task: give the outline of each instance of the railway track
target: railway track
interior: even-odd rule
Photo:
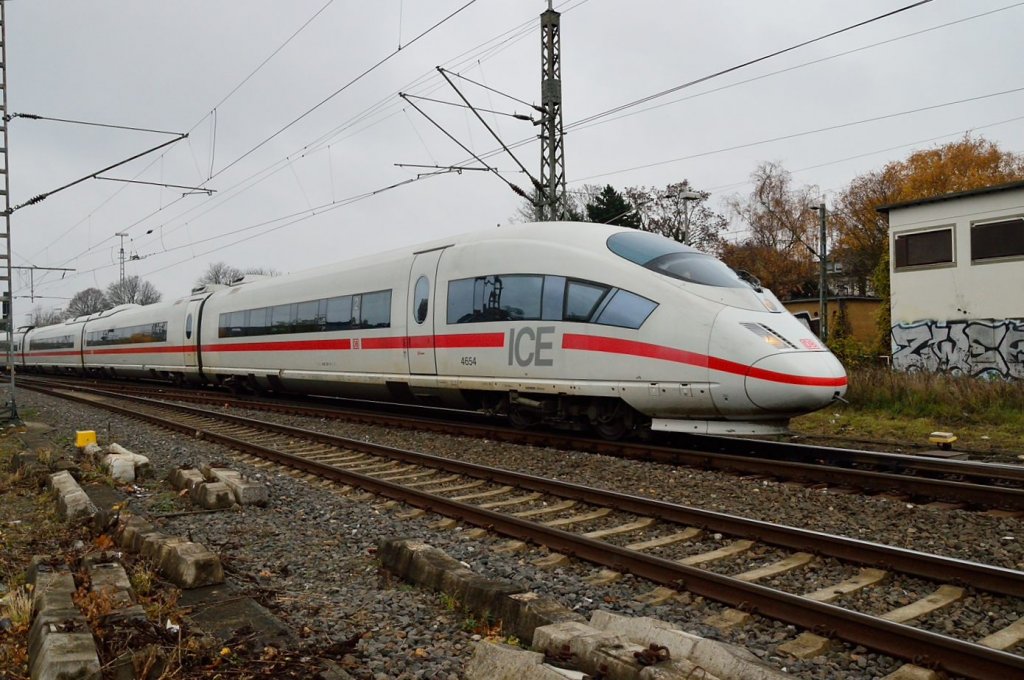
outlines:
[[[735,438],[696,436],[686,437],[682,447],[632,442],[610,442],[578,435],[517,430],[473,414],[473,422],[456,421],[449,417],[413,415],[403,412],[338,407],[333,399],[330,405],[233,396],[222,392],[201,391],[119,382],[110,387],[118,392],[160,399],[210,404],[318,418],[341,419],[383,426],[409,428],[523,444],[592,452],[637,460],[764,477],[809,485],[822,485],[864,493],[885,494],[916,502],[942,502],[953,508],[967,508],[1005,512],[1024,512],[1024,466],[937,458]],[[24,385],[67,385],[66,381],[41,380],[35,377],[21,380]],[[77,389],[97,389],[76,381],[70,384]],[[468,414],[457,412],[462,419]]]
[[[278,464],[476,525],[521,541],[529,541],[603,566],[608,570],[628,572],[675,590],[681,589],[808,629],[832,631],[835,636],[898,657],[922,660],[968,678],[1007,678],[1024,672],[1024,657],[1003,650],[1018,646],[1024,637],[1024,620],[979,640],[963,640],[906,623],[983,596],[1024,597],[1024,573],[1006,569],[735,517],[429,455],[152,399],[103,392],[33,387],[209,440],[269,462],[260,465]],[[870,614],[832,604],[837,601],[854,600],[862,588],[902,588],[913,579],[927,579],[933,588],[924,598],[889,611]],[[830,562],[824,572],[844,576],[806,589],[808,579],[792,577],[813,563]],[[715,531],[729,537],[707,539]]]

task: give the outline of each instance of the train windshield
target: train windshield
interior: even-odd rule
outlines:
[[[711,286],[730,288],[750,288],[749,284],[741,279],[736,272],[719,260],[680,243],[650,232],[632,231],[617,233],[608,238],[607,244],[610,250],[619,256],[659,273],[688,282]]]

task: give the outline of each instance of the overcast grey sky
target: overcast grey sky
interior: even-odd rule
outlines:
[[[211,261],[295,271],[381,250],[508,223],[521,199],[493,174],[482,172],[440,175],[359,199],[421,173],[394,163],[455,164],[468,156],[397,95],[400,91],[456,102],[458,98],[433,68],[440,65],[527,102],[540,103],[540,16],[546,0],[294,0],[285,3],[262,0],[12,0],[7,3],[8,111],[189,133],[189,139],[115,170],[106,176],[217,189],[216,194],[183,196],[180,190],[90,180],[12,215],[14,264],[75,268],[65,275],[37,272],[34,285],[42,307],[62,307],[78,289],[109,284],[118,277],[118,232],[126,232],[127,272],[151,280],[169,300],[185,294]],[[928,4],[751,66],[568,132],[564,147],[570,189],[583,183],[662,186],[685,179],[713,193],[713,203],[750,190],[745,179],[762,160],[781,161],[800,183],[819,186],[827,197],[855,176],[919,149],[949,141],[972,129],[1012,151],[1024,152],[1024,90],[989,96],[1024,87],[1024,3],[1007,0],[934,0]],[[635,0],[561,0],[564,120],[567,124],[906,5],[912,0]],[[16,204],[170,139],[164,135],[17,119],[9,123],[12,203]],[[427,102],[419,105],[465,145],[482,154],[497,145],[466,110]],[[526,105],[458,80],[469,101],[482,108],[531,114]],[[488,114],[487,119],[510,144],[537,134],[530,123]],[[515,152],[531,173],[538,173],[540,147],[535,140]],[[490,161],[524,189],[529,184],[506,155]],[[15,298],[16,324],[24,323],[33,303]],[[15,275],[16,296],[29,295],[28,273]],[[349,87],[349,83],[399,48],[403,49]],[[801,133],[885,116],[879,120],[808,134]],[[417,41],[410,41],[470,3]]]

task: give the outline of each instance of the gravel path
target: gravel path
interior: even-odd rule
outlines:
[[[230,574],[257,593],[315,649],[359,638],[344,666],[357,678],[457,678],[485,622],[475,621],[447,598],[408,587],[379,572],[373,553],[381,537],[416,536],[433,544],[485,575],[513,580],[555,598],[585,615],[598,608],[665,619],[696,633],[746,646],[759,657],[801,679],[879,678],[902,666],[902,662],[841,643],[826,656],[804,662],[776,653],[776,646],[799,633],[791,626],[755,617],[752,624],[725,634],[702,623],[723,606],[689,595],[658,607],[635,601],[654,586],[628,576],[611,585],[593,586],[585,582],[597,569],[583,562],[546,572],[531,565],[545,551],[537,548],[509,555],[492,551],[506,540],[497,536],[469,541],[461,531],[432,530],[436,515],[401,522],[376,499],[358,501],[286,475],[233,464],[235,468],[269,483],[272,501],[267,508],[166,519],[168,531],[186,533],[224,554]],[[294,425],[485,464],[732,513],[1018,569],[1024,567],[1020,521],[971,512],[938,510],[881,498],[831,494],[768,481],[583,454],[321,420],[251,414]],[[19,395],[23,418],[56,424],[58,440],[69,443],[75,429],[97,429],[103,442],[115,441],[152,459],[159,475],[180,464],[225,461],[230,455],[225,449],[97,410],[23,391]],[[971,594],[970,606],[956,622],[984,634],[1022,615],[1024,611],[992,610],[984,597]],[[140,504],[166,513],[176,501],[163,487],[152,484],[156,494]],[[859,594],[865,608],[880,608],[893,596],[882,588]],[[742,562],[744,569],[770,560],[774,552],[762,550]],[[787,590],[802,591],[799,572],[777,579]],[[827,561],[807,571],[809,575],[848,572]],[[945,632],[949,625],[933,615],[927,628]],[[700,540],[718,544],[716,536],[706,535]]]

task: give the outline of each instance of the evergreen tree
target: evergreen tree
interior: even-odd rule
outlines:
[[[585,205],[588,220],[592,222],[615,225],[637,229],[641,227],[642,221],[635,207],[620,193],[610,185],[606,185],[596,197]]]

